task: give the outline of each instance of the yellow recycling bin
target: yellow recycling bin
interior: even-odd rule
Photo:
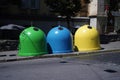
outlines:
[[[97,50],[101,49],[100,45],[99,34],[97,30],[95,30],[97,29],[88,25],[84,25],[80,27],[75,33],[75,42],[74,40],[75,44],[75,49],[76,47],[77,51],[90,51]]]

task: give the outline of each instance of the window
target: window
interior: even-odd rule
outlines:
[[[22,0],[22,8],[25,9],[40,9],[40,0]]]

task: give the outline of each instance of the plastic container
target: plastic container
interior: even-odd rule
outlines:
[[[20,36],[19,37],[19,42],[20,40],[19,47],[19,54],[17,55],[22,56],[37,56],[42,55],[47,53],[47,46],[46,37],[43,31],[38,28],[34,27],[33,28],[32,26],[28,28],[21,32]]]
[[[54,54],[61,53],[66,53],[74,51],[73,50],[73,37],[70,31],[66,28],[62,26],[58,26],[56,27],[51,29],[48,34],[47,37],[47,41],[49,45],[49,51]]]
[[[75,33],[75,42],[74,40],[75,44],[75,47],[77,51],[90,51],[97,50],[101,49],[100,45],[99,34],[97,30],[95,28],[88,25],[83,25],[85,26],[81,26]]]

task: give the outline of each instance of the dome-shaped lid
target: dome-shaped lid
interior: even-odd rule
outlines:
[[[86,38],[90,39],[99,35],[97,30],[95,30],[97,29],[88,25],[83,25],[85,26],[81,26],[75,33],[75,36],[84,37],[85,38],[86,36]]]
[[[54,37],[54,39],[61,39],[66,38],[66,37],[71,35],[71,33],[68,29],[63,26],[58,26],[53,28],[49,31],[48,36],[52,38]]]
[[[45,54],[47,53],[47,44],[46,37],[44,33],[41,29],[40,29],[32,26],[22,31],[21,35],[20,33],[19,42],[20,40],[19,49],[19,54],[17,55],[22,56],[35,56]]]
[[[66,28],[62,26],[58,26],[53,28],[52,28],[49,32],[47,36],[47,42],[49,43],[50,47],[51,48],[53,53],[59,53],[70,52],[74,49],[71,48],[73,47],[72,40],[72,35],[70,31]]]
[[[21,32],[23,33],[19,34],[22,36],[24,35],[28,36],[32,39],[44,38],[43,37],[45,36],[44,32],[40,29],[36,27],[32,26],[28,28],[27,28]]]
[[[87,51],[96,50],[100,49],[100,45],[99,34],[97,30],[95,30],[97,29],[88,25],[84,25],[80,27],[75,33],[75,48],[76,46],[77,50],[82,51]]]

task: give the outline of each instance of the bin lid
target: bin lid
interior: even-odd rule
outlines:
[[[99,34],[96,28],[92,27],[88,25],[84,25],[79,28],[78,29],[75,33],[75,45],[79,52],[80,51],[87,51],[96,50],[100,49],[100,45]]]
[[[24,30],[23,30],[19,37],[20,41],[19,50],[19,54],[17,55],[22,56],[35,56],[45,54],[47,53],[47,46],[46,37],[43,31],[38,28],[32,26],[28,28]]]
[[[73,50],[72,34],[71,33],[68,29],[63,26],[58,26],[53,28],[49,31],[49,32],[47,36],[47,41],[49,44],[51,48],[53,53],[57,53],[70,52]]]

